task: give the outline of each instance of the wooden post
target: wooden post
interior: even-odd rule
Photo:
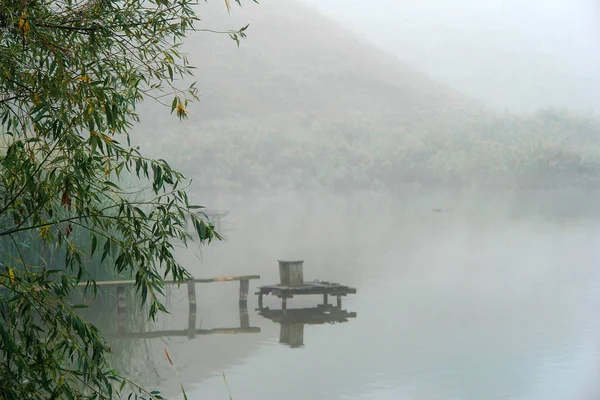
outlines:
[[[187,281],[188,293],[189,307],[188,330],[188,336],[191,340],[195,335],[196,327],[196,314],[197,310],[195,288],[195,282],[191,281]]]
[[[302,286],[304,282],[303,281],[303,261],[279,261],[280,283],[283,286]]]
[[[239,304],[247,304],[247,300],[249,288],[249,280],[245,279],[246,280],[240,280],[239,297]]]
[[[117,286],[117,333],[125,333],[126,329],[126,305],[125,286]]]
[[[240,323],[240,328],[245,329],[250,327],[249,319],[249,315],[247,305],[246,303],[240,303],[239,309]]]
[[[323,294],[323,302],[326,307],[328,304],[328,294]]]
[[[263,292],[259,293],[258,301],[258,305],[259,309],[263,309],[263,293],[261,293]]]
[[[287,310],[287,299],[288,298],[284,297],[282,299],[282,310]]]
[[[340,309],[342,308],[342,296],[338,295],[337,298],[337,308]]]

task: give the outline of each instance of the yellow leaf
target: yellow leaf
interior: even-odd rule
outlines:
[[[176,107],[176,112],[177,116],[181,119],[187,118],[188,116],[188,112],[183,104],[179,103],[178,103]]]
[[[173,363],[168,352],[166,348],[164,348],[164,351],[168,360],[173,367]]]
[[[229,0],[225,0],[225,4],[228,12],[230,11],[230,4]]]
[[[23,31],[23,35],[26,36],[30,29],[29,23],[26,19],[27,15],[26,13],[23,13],[19,21],[19,30],[21,30]]]
[[[15,282],[15,276],[14,271],[10,268],[8,268],[8,272],[9,276],[10,279],[12,284],[16,283]]]
[[[112,143],[113,141],[114,140],[110,137],[104,134],[101,134],[102,139],[107,143]]]
[[[39,233],[39,237],[42,238],[43,238],[48,231],[50,227],[49,226],[45,226],[41,228]]]

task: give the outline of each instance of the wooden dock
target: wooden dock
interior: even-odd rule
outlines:
[[[116,288],[117,298],[117,335],[122,336],[150,337],[169,336],[181,336],[183,331],[188,337],[192,338],[197,335],[202,335],[218,333],[250,333],[259,332],[261,328],[250,327],[247,305],[247,301],[249,289],[249,280],[261,279],[259,275],[247,275],[245,276],[226,276],[211,278],[194,278],[181,282],[170,280],[163,282],[167,285],[175,285],[182,284],[187,286],[189,308],[188,329],[180,331],[150,332],[144,332],[136,333],[126,332],[126,315],[127,309],[125,288],[133,286],[136,282],[135,280],[103,281],[96,282],[96,286],[106,288]],[[223,328],[204,330],[200,330],[196,329],[196,311],[197,311],[195,286],[199,283],[230,282],[239,281],[239,298],[240,328]],[[92,287],[93,285],[83,282],[78,285],[84,287]]]
[[[337,308],[342,308],[342,297],[351,294],[356,294],[357,290],[354,288],[336,283],[320,281],[314,281],[312,282],[303,282],[302,284],[290,285],[282,285],[280,284],[261,286],[256,293],[258,296],[259,309],[263,309],[263,296],[268,295],[273,295],[282,299],[282,310],[287,310],[287,299],[292,298],[297,295],[323,295],[323,305],[328,305],[328,296],[335,296],[337,299]]]

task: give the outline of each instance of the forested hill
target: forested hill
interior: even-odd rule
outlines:
[[[164,109],[147,102],[140,107],[142,123],[137,132],[162,156],[167,153],[171,163],[184,171],[200,185],[213,188],[284,187],[394,187],[410,182],[425,184],[468,184],[493,178],[507,184],[536,185],[543,181],[562,181],[588,184],[600,172],[599,125],[595,120],[559,111],[545,111],[530,115],[495,115],[454,90],[407,65],[296,0],[280,0],[256,4],[246,1],[243,8],[232,7],[230,16],[219,1],[201,4],[199,9],[214,30],[236,29],[249,23],[248,36],[238,47],[228,36],[199,32],[188,39],[186,48],[191,63],[197,67],[196,76],[202,102],[190,105],[190,120],[180,123]]]

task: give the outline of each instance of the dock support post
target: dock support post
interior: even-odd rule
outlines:
[[[195,335],[196,325],[196,317],[197,307],[196,302],[195,283],[193,280],[187,282],[188,293],[189,307],[188,330],[188,336],[191,340]]]
[[[342,296],[339,296],[338,294],[337,299],[337,308],[340,309],[342,308]]]
[[[259,293],[258,301],[258,305],[259,309],[263,309],[263,293],[261,293],[263,292]]]
[[[240,324],[240,328],[245,329],[249,328],[250,326],[249,319],[249,315],[247,305],[246,303],[240,303],[239,310]]]
[[[287,310],[287,299],[288,298],[284,297],[282,299],[282,310]]]
[[[323,294],[323,302],[326,307],[328,304],[328,294]]]
[[[117,286],[117,333],[125,333],[126,327],[126,305],[125,286]]]
[[[249,288],[249,280],[245,279],[246,280],[240,280],[239,299],[239,303],[240,305],[245,304],[247,304],[247,300]]]

